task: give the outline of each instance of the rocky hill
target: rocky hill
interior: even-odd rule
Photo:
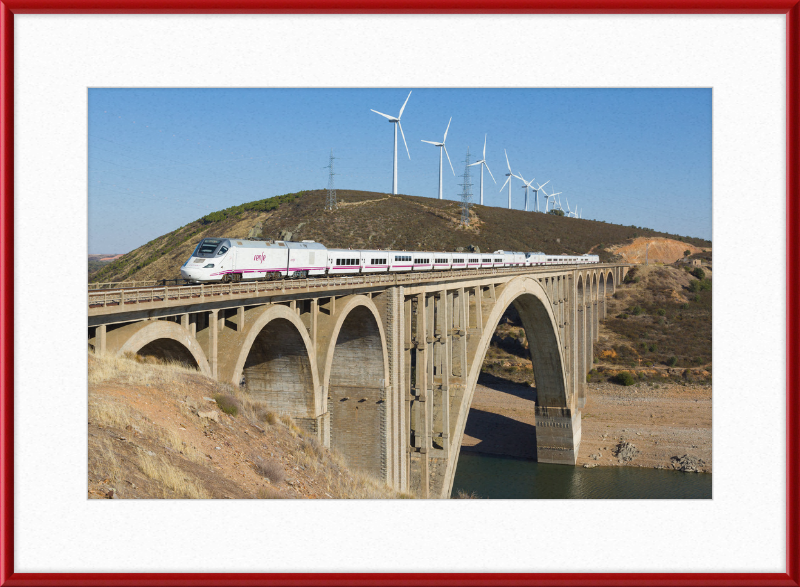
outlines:
[[[455,201],[360,191],[338,190],[339,209],[325,212],[326,189],[284,195],[248,203],[212,213],[151,241],[90,274],[90,282],[109,282],[129,280],[173,279],[179,277],[179,269],[200,239],[215,236],[293,240],[313,239],[330,247],[454,251],[460,248],[475,247],[482,251],[493,251],[498,249],[573,254],[596,253],[604,261],[623,257],[614,250],[640,237],[670,239],[678,241],[673,248],[688,248],[694,252],[712,245],[708,241],[658,232],[645,228],[477,205],[472,207],[470,227],[465,228],[460,225],[460,203]]]

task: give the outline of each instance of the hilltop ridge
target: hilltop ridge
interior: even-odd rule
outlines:
[[[553,254],[599,254],[601,262],[618,258],[608,247],[627,243],[640,236],[676,239],[696,247],[710,247],[711,243],[699,238],[682,237],[639,227],[486,206],[474,205],[470,210],[471,224],[465,229],[460,223],[461,205],[458,201],[350,190],[337,190],[339,209],[326,212],[327,190],[311,190],[254,201],[212,213],[149,242],[90,274],[90,282],[108,282],[130,280],[174,279],[199,240],[215,236],[285,240],[312,239],[332,248],[364,248],[409,250],[454,251],[460,248],[476,247],[483,251],[505,250],[542,251]]]

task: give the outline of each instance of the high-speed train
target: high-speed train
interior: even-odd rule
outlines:
[[[188,281],[200,283],[293,278],[303,278],[328,275],[347,275],[389,272],[438,271],[478,268],[587,264],[599,263],[598,255],[569,256],[565,255],[550,255],[540,252],[522,252],[498,251],[488,253],[330,249],[319,243],[307,240],[299,242],[278,241],[270,242],[228,238],[205,238],[198,245],[190,257],[181,268],[181,276]]]

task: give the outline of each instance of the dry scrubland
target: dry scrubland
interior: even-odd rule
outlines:
[[[625,283],[619,285],[613,297],[607,299],[607,318],[600,323],[599,340],[595,342],[593,368],[588,378],[590,383],[613,381],[624,371],[630,373],[636,381],[710,384],[712,375],[711,351],[712,301],[711,281],[712,271],[708,265],[703,267],[708,289],[692,292],[692,282],[699,281],[681,266],[653,265],[633,267]],[[481,382],[492,383],[512,382],[535,385],[535,379],[529,357],[528,346],[519,316],[512,305],[503,316],[493,338],[482,368]]]
[[[341,456],[321,446],[314,438],[306,436],[289,417],[269,412],[245,395],[177,364],[164,364],[135,357],[100,356],[89,352],[88,492],[89,498],[393,498],[409,496],[395,492],[378,480],[349,469]]]
[[[511,250],[574,254],[597,253],[603,261],[612,259],[615,253],[605,250],[639,237],[669,237],[681,240],[692,249],[711,246],[708,241],[662,233],[644,228],[476,205],[471,210],[472,225],[466,229],[460,226],[460,203],[448,200],[348,190],[337,190],[340,207],[335,211],[324,211],[327,190],[313,190],[252,202],[210,214],[156,239],[114,261],[90,276],[90,281],[110,282],[128,280],[173,279],[179,277],[179,269],[201,238],[217,236],[246,237],[255,226],[260,225],[263,238],[293,240],[312,239],[331,247],[453,251],[460,247],[477,246],[482,251]]]

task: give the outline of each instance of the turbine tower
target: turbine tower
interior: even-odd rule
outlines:
[[[509,173],[506,174],[507,178],[506,182],[505,182],[501,188],[501,192],[504,189],[506,184],[508,184],[508,209],[511,209],[511,186],[510,181],[511,177],[515,177],[521,180],[521,178],[517,176],[512,173],[508,159],[506,149],[504,152],[507,162]]]
[[[477,165],[481,164],[480,202],[480,206],[484,204],[483,193],[483,170],[485,166],[493,180],[494,183],[497,184],[492,175],[485,158],[486,140],[486,134],[483,152],[483,159],[470,165],[470,166]]]
[[[443,199],[443,192],[442,188],[443,182],[442,175],[443,177],[443,167],[442,150],[446,154],[451,167],[451,171],[455,174],[445,146],[446,138],[452,118],[451,117],[445,132],[443,140],[441,143],[437,142],[422,140],[422,142],[432,144],[440,149],[439,182],[439,186],[438,199]]]
[[[393,175],[392,193],[396,195],[397,193],[397,129],[399,128],[410,160],[410,152],[409,152],[400,121],[404,109],[412,92],[410,91],[408,96],[396,118],[372,109],[370,110],[386,118],[395,125],[394,128]]]
[[[534,188],[531,188],[531,185],[535,178],[534,178],[528,182],[527,183],[521,175],[520,178],[523,182],[522,190],[523,189],[525,189],[525,211],[528,211],[528,190]]]
[[[535,188],[531,188],[534,192],[536,200],[536,211],[540,213],[538,195],[538,191],[542,189],[550,180],[544,183],[546,184],[542,184]],[[546,191],[545,194],[546,196]]]

